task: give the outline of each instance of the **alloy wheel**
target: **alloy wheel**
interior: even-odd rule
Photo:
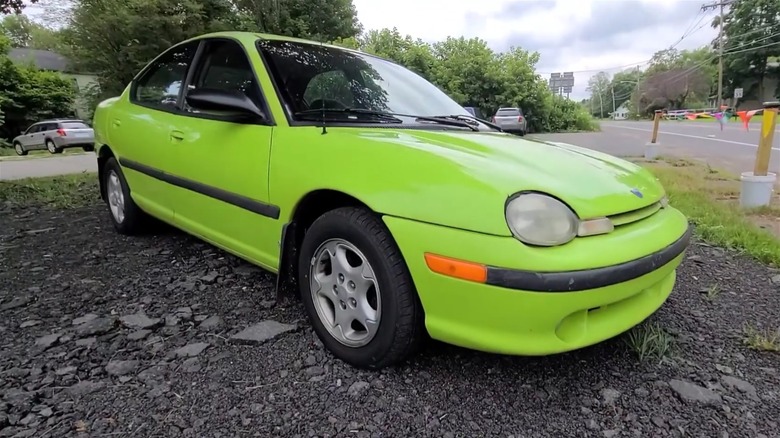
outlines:
[[[309,270],[310,288],[315,309],[320,320],[331,336],[342,344],[351,347],[360,347],[369,343],[375,336],[379,327],[381,316],[381,298],[379,284],[374,270],[363,253],[353,244],[343,239],[331,239],[322,243],[316,250]]]
[[[124,221],[125,213],[125,204],[124,195],[119,177],[113,169],[109,171],[107,189],[107,195],[110,209],[113,216],[117,223],[121,223]]]

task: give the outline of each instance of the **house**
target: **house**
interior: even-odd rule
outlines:
[[[751,110],[763,108],[763,102],[780,100],[780,95],[777,94],[777,90],[780,89],[780,80],[768,74],[764,79],[761,89],[763,94],[759,95],[759,90],[755,81],[745,80],[740,86],[743,90],[744,95],[741,99],[736,99],[732,96],[723,96],[724,105],[736,107],[740,110]],[[767,68],[776,69],[780,68],[780,57],[768,57]],[[714,108],[717,104],[716,96],[712,96],[710,102]]]
[[[629,115],[629,111],[628,104],[627,102],[623,102],[614,112],[609,113],[614,120],[623,120],[627,119]]]
[[[77,95],[75,106],[76,116],[80,118],[87,118],[91,113],[88,103],[83,94],[88,90],[90,86],[97,83],[97,75],[74,71],[70,66],[69,60],[65,57],[57,53],[51,51],[25,48],[11,48],[9,56],[12,61],[19,64],[26,64],[31,63],[41,70],[55,71],[66,77],[71,78],[77,91]]]

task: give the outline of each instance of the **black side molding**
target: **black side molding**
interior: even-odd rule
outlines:
[[[690,224],[685,233],[677,240],[662,250],[644,257],[616,265],[593,269],[563,272],[539,272],[515,270],[489,266],[487,272],[487,284],[505,288],[539,292],[568,292],[588,290],[617,284],[637,278],[649,273],[665,265],[684,252],[688,247],[692,233],[692,228]]]
[[[280,215],[280,208],[275,205],[269,204],[198,182],[166,173],[160,170],[132,160],[120,158],[119,162],[121,166],[137,171],[151,177],[178,187],[186,189],[238,207],[273,219],[278,219]]]

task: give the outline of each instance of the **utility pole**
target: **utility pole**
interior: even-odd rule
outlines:
[[[721,108],[723,101],[722,97],[723,75],[723,50],[724,46],[723,42],[724,10],[724,6],[732,4],[734,0],[722,0],[720,1],[715,1],[714,3],[702,5],[701,9],[704,11],[718,7],[720,8],[719,32],[718,35],[719,67],[718,80],[717,103],[717,109]]]

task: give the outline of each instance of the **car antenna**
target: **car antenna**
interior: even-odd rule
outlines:
[[[322,135],[327,134],[325,118],[324,97],[324,82],[320,80],[320,95],[322,124]],[[324,44],[322,40],[323,38],[321,32],[318,37],[320,43],[321,49],[324,48]]]

